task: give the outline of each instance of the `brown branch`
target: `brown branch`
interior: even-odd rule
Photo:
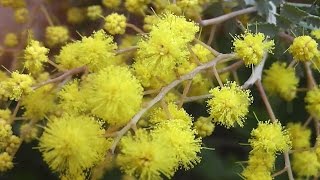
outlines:
[[[136,46],[131,46],[133,47],[129,47],[124,49],[120,49],[116,51],[116,55],[122,54],[128,52],[134,51],[138,49],[138,47]]]
[[[211,98],[213,96],[210,94],[204,94],[206,95],[202,95],[196,96],[187,97],[184,99],[184,103],[191,102],[199,100]]]
[[[216,71],[220,74],[231,71],[235,70],[242,66],[244,63],[241,59],[240,61],[238,61],[224,68],[220,69],[219,69]]]
[[[269,115],[272,122],[276,122],[276,118],[273,111],[271,106],[267,97],[264,89],[260,80],[258,80],[255,82],[255,86],[256,85],[262,99],[266,107],[266,109]]]
[[[257,11],[257,7],[253,6],[254,7],[251,7],[236,11],[223,15],[218,17],[206,20],[204,20],[200,21],[200,25],[202,26],[206,26],[210,25],[219,24],[223,22],[233,18],[237,16],[250,13],[255,12]]]
[[[115,138],[113,143],[110,149],[111,152],[114,153],[116,147],[123,135],[129,130],[138,122],[142,115],[146,112],[158,102],[165,97],[166,94],[172,89],[182,82],[186,80],[190,80],[191,79],[197,74],[203,70],[207,69],[215,65],[217,62],[227,58],[230,58],[236,56],[233,54],[220,54],[215,58],[207,63],[197,67],[189,73],[182,76],[178,79],[175,80],[168,85],[162,88],[162,89],[157,96],[146,104],[146,106],[139,111],[129,122],[128,124],[124,126],[121,130],[117,132],[117,137]]]
[[[285,167],[283,169],[273,174],[272,173],[272,177],[275,177],[280,175],[287,171],[288,169],[289,168]]]
[[[198,39],[194,39],[196,43],[197,43],[203,46],[210,51],[213,55],[218,56],[220,53],[214,49],[210,46],[204,43]]]
[[[86,66],[82,66],[82,67],[75,68],[64,72],[63,74],[55,78],[51,79],[48,80],[40,83],[34,86],[33,87],[34,90],[39,88],[45,85],[58,82],[62,81],[70,76],[83,72],[84,72],[88,69],[87,68]]]
[[[132,29],[138,33],[145,34],[145,32],[144,31],[133,24],[127,23],[126,25],[127,27]]]
[[[178,107],[181,108],[183,105],[185,97],[186,99],[187,94],[189,91],[192,84],[192,79],[190,80],[188,80],[187,84],[185,86],[182,94],[181,97]]]

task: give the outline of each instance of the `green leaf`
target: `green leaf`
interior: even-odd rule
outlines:
[[[308,16],[309,14],[306,12],[294,6],[288,4],[284,4],[280,12],[280,16],[282,16],[288,19],[292,22],[295,23],[299,23],[303,18]]]
[[[263,33],[271,38],[272,38],[278,33],[278,29],[277,28],[274,24],[266,23],[257,23],[253,24],[249,24],[249,26],[248,27],[251,32],[259,32]]]
[[[304,28],[311,29],[319,29],[320,27],[320,17],[318,16],[311,15],[307,16],[304,20],[305,21],[300,23],[302,27],[303,26]]]
[[[277,26],[280,28],[285,29],[283,30],[290,29],[295,25],[287,18],[279,15],[275,15],[277,19]]]

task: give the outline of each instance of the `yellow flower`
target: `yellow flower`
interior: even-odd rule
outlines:
[[[150,2],[150,0],[125,0],[125,1],[124,5],[128,12],[129,12],[137,14],[143,14],[143,13],[147,8],[147,4],[151,3]]]
[[[288,50],[293,55],[293,59],[299,61],[305,62],[306,61],[311,61],[317,55],[318,51],[317,47],[318,45],[316,41],[309,36],[298,36],[300,37],[296,37],[293,42],[290,46]]]
[[[309,113],[313,116],[318,119],[320,118],[320,89],[318,88],[314,88],[310,90],[309,90],[306,95],[304,101],[305,99],[306,104],[306,108]]]
[[[49,53],[49,49],[46,48],[41,45],[39,41],[31,40],[26,48],[25,47],[24,54],[24,58],[25,62],[24,65],[29,72],[33,74],[37,74],[43,70],[43,63],[48,61],[49,60],[47,54]]]
[[[126,25],[126,17],[117,13],[113,13],[105,17],[105,21],[104,28],[106,30],[112,35],[119,34],[123,34],[125,33]]]
[[[83,37],[81,41],[76,41],[72,43],[68,43],[67,45],[63,46],[59,54],[56,58],[57,63],[59,63],[63,68],[70,69],[82,66],[87,65],[90,72],[94,72],[104,68],[111,64],[115,64],[115,49],[118,47],[113,43],[113,39],[110,35],[109,37],[103,30],[99,30],[101,31],[95,32],[91,37]]]
[[[0,172],[4,172],[8,170],[13,168],[13,161],[12,163],[13,159],[12,156],[11,156],[6,152],[2,152],[0,155]]]
[[[8,47],[14,47],[19,43],[17,35],[14,33],[7,33],[4,38],[4,45]]]
[[[201,136],[202,137],[210,136],[214,130],[215,126],[211,121],[211,118],[205,117],[199,117],[195,123],[194,122],[194,127],[197,132],[197,134]]]
[[[189,169],[193,167],[200,162],[200,158],[198,155],[201,149],[201,138],[196,138],[196,131],[192,129],[190,123],[184,120],[178,119],[170,119],[172,120],[162,122],[158,124],[152,134],[154,141],[157,143],[165,142],[168,146],[170,150],[173,155],[178,161],[180,166],[185,169]]]
[[[209,91],[213,98],[207,101],[209,109],[209,112],[214,122],[218,123],[225,126],[227,128],[234,127],[236,123],[241,127],[243,126],[243,122],[245,118],[249,111],[248,108],[252,101],[252,98],[249,90],[244,90],[240,87],[234,82],[230,82],[221,88],[217,87]]]
[[[241,174],[244,178],[244,179],[249,180],[272,180],[271,172],[266,169],[266,168],[262,166],[254,167],[249,166],[248,168],[247,166]]]
[[[45,40],[48,47],[54,47],[58,45],[61,45],[68,41],[69,37],[69,29],[68,31],[67,27],[59,26],[48,26],[46,29],[45,36]]]
[[[39,148],[45,161],[53,171],[60,173],[62,175],[67,175],[74,176],[83,174],[85,170],[88,170],[103,159],[110,144],[104,137],[105,133],[97,121],[90,117],[82,116],[65,115],[61,117],[49,120],[40,139]]]
[[[256,65],[260,63],[263,57],[266,52],[270,52],[271,53],[274,47],[274,42],[273,40],[269,41],[267,41],[265,35],[262,33],[258,33],[254,34],[249,32],[245,32],[245,34],[243,34],[235,38],[234,43],[233,41],[234,50],[238,57],[242,59],[247,66],[254,65]]]
[[[305,151],[301,152],[297,152],[293,154],[292,163],[292,168],[295,173],[300,177],[306,176],[307,177],[313,176],[317,176],[320,169],[320,162],[318,161],[316,153],[313,151]]]
[[[115,8],[119,7],[120,3],[121,5],[121,0],[102,0],[102,3],[105,7],[110,8]]]
[[[320,29],[315,29],[311,31],[311,35],[315,37],[316,39],[320,39]]]
[[[78,24],[82,23],[85,19],[86,18],[84,14],[84,10],[80,8],[74,7],[72,7],[68,9],[67,14],[67,21],[72,24]]]
[[[14,18],[17,23],[26,23],[29,19],[29,10],[26,8],[18,8],[20,9],[16,9],[14,12]]]
[[[259,122],[257,128],[252,130],[251,133],[251,139],[249,139],[249,142],[253,149],[258,150],[266,151],[268,153],[274,153],[278,151],[282,152],[290,149],[291,147],[291,142],[288,131],[284,130],[279,121],[272,123],[268,121],[266,122]]]
[[[126,136],[121,139],[120,148],[120,152],[117,158],[117,163],[122,171],[131,176],[136,176],[142,180],[160,180],[162,174],[168,178],[172,177],[175,171],[175,167],[177,162],[176,158],[172,155],[171,150],[169,150],[167,143],[163,141],[161,142],[156,142],[152,140],[152,138],[146,131],[139,129],[135,134],[135,136],[129,135]]]
[[[52,85],[46,85],[37,89],[23,98],[20,105],[24,106],[25,110],[23,116],[29,119],[34,120],[39,120],[44,118],[49,112],[54,110],[55,105],[54,100],[55,100],[55,96]]]
[[[271,94],[279,94],[279,96],[283,98],[287,101],[291,101],[296,95],[297,88],[299,81],[299,80],[295,75],[295,69],[291,67],[286,67],[286,63],[285,63],[276,62],[271,65],[270,69],[266,70],[265,71],[265,76],[263,76],[263,83],[266,90],[268,92]]]
[[[90,94],[91,96],[87,97],[88,106],[92,113],[97,116],[103,119],[112,125],[116,125],[120,126],[126,124],[137,112],[140,108],[142,102],[143,94],[143,89],[140,84],[138,80],[132,75],[128,68],[124,67],[114,66],[110,66],[106,68],[101,70],[97,73],[90,76],[88,80],[88,84],[85,85],[84,94]]]
[[[203,46],[199,44],[195,44],[197,45],[192,46],[192,48],[191,48],[193,52],[201,63],[205,63],[213,59],[214,57],[214,56],[208,49]]]
[[[87,17],[91,20],[95,20],[99,19],[102,15],[103,11],[101,6],[99,5],[90,5],[92,6],[88,6],[87,9]]]
[[[154,123],[158,123],[166,120],[175,119],[179,119],[184,121],[190,124],[192,123],[192,119],[188,113],[182,108],[178,108],[178,106],[172,102],[169,102],[167,106],[167,110],[165,110],[162,108],[157,108],[152,111],[151,114],[150,122]]]
[[[310,146],[311,130],[304,127],[299,123],[288,123],[287,126],[288,131],[290,135],[290,138],[292,142],[292,145],[293,149],[299,149],[311,147]]]

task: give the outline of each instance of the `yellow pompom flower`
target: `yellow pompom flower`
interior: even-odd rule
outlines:
[[[39,131],[38,127],[37,127],[33,125],[28,124],[30,123],[26,123],[20,126],[20,135],[21,139],[22,139],[27,143],[28,143],[37,138]]]
[[[276,156],[274,153],[268,153],[262,150],[257,150],[253,149],[249,154],[248,166],[245,168],[241,174],[245,179],[250,180],[263,180],[272,179],[271,175],[271,171],[273,170],[275,162]]]
[[[185,8],[191,7],[195,6],[199,4],[199,1],[197,0],[177,0],[177,5],[182,8],[184,9]]]
[[[211,118],[205,117],[200,117],[196,120],[198,121],[195,121],[194,126],[195,130],[196,130],[198,135],[202,137],[210,136],[214,130],[215,126],[211,121]]]
[[[68,31],[67,27],[61,26],[49,26],[46,28],[45,35],[45,40],[48,47],[54,47],[58,45],[61,45],[67,42],[69,38],[69,29]]]
[[[13,132],[12,133],[12,128],[10,124],[9,124],[5,121],[4,120],[0,120],[0,149],[6,148],[5,147],[8,140],[12,134]]]
[[[55,106],[54,99],[55,101],[55,95],[53,90],[53,86],[50,84],[39,88],[27,95],[22,99],[21,104],[25,109],[23,116],[27,118],[28,119],[35,120],[39,120],[44,118],[49,112],[54,110]]]
[[[6,108],[8,109],[0,109],[0,119],[7,121],[9,121],[11,117],[11,113],[12,114],[10,109]]]
[[[121,15],[117,13],[113,13],[105,17],[105,20],[104,29],[108,32],[113,35],[120,34],[124,34],[126,29],[126,22],[127,20],[125,16],[121,14]]]
[[[296,95],[297,88],[299,81],[295,74],[295,69],[291,67],[286,67],[286,63],[285,63],[276,62],[271,65],[270,69],[266,70],[265,71],[265,76],[263,76],[263,83],[266,90],[268,92],[271,94],[277,94],[281,97],[287,101],[291,101]]]
[[[268,121],[266,122],[259,122],[257,128],[252,130],[251,133],[251,139],[249,139],[249,142],[253,149],[258,150],[266,151],[268,153],[274,153],[278,151],[281,152],[288,150],[291,148],[291,142],[290,137],[288,131],[284,130],[279,121],[272,123]]]
[[[24,61],[25,59],[24,65],[29,72],[33,74],[37,74],[43,70],[43,63],[48,61],[49,60],[47,54],[49,53],[49,49],[46,48],[41,45],[39,41],[33,40],[31,40],[26,48],[25,47],[24,54]]]
[[[314,88],[310,90],[309,90],[306,95],[304,101],[305,99],[306,105],[306,110],[314,117],[318,119],[320,118],[320,89],[318,88]]]
[[[172,154],[170,149],[169,151],[167,142],[163,142],[159,141],[156,142],[152,140],[152,137],[145,131],[140,129],[135,132],[135,136],[129,135],[125,136],[121,139],[120,146],[120,152],[117,158],[117,163],[122,171],[131,176],[135,176],[142,180],[162,180],[161,175],[171,178],[175,171],[175,167],[177,162],[176,158]]]
[[[158,108],[154,109],[151,113],[150,122],[155,123],[153,124],[158,123],[166,120],[175,119],[179,119],[185,121],[185,122],[190,124],[192,123],[192,119],[188,113],[182,108],[178,108],[178,106],[172,102],[171,102],[167,104],[167,109],[165,110],[162,108]]]
[[[288,123],[287,125],[287,129],[290,135],[290,138],[292,142],[292,145],[293,149],[307,148],[310,147],[311,130],[304,127],[299,123]]]
[[[158,23],[159,17],[156,15],[147,15],[146,17],[145,15],[143,29],[148,32],[150,32],[152,30],[152,26],[153,26]]]
[[[21,139],[18,137],[14,135],[12,135],[9,137],[10,138],[6,140],[6,146],[5,151],[9,153],[9,155],[14,155],[17,151],[19,148],[21,144]]]
[[[114,43],[112,37],[107,35],[103,30],[99,30],[101,31],[95,32],[91,37],[83,37],[81,41],[76,41],[72,43],[68,43],[67,45],[63,46],[59,54],[56,58],[57,63],[59,63],[63,68],[70,69],[83,66],[85,65],[88,66],[88,70],[91,72],[97,71],[112,64],[115,64],[115,49],[118,47]]]
[[[262,166],[254,167],[249,166],[244,169],[244,171],[240,174],[245,178],[243,179],[250,180],[272,180],[273,178],[271,173],[266,167]]]
[[[14,33],[9,33],[5,35],[4,40],[4,45],[8,47],[14,47],[19,43],[17,35]]]
[[[12,156],[10,156],[7,152],[3,152],[1,153],[0,154],[0,172],[4,172],[13,168],[13,161],[12,163],[13,159]]]
[[[142,102],[143,94],[143,89],[139,82],[131,73],[128,68],[124,67],[114,66],[110,66],[94,74],[89,77],[88,85],[87,83],[85,87],[84,93],[92,95],[88,97],[87,96],[88,106],[92,113],[98,117],[103,119],[112,125],[116,125],[120,126],[126,124],[137,112],[140,108]]]
[[[99,5],[90,5],[92,6],[88,6],[87,9],[87,17],[91,20],[96,20],[100,18],[101,16],[102,18],[102,15],[103,11],[101,6]]]
[[[214,57],[214,56],[208,49],[203,46],[199,44],[193,45],[191,49],[196,56],[198,60],[202,63],[205,63],[213,59]]]
[[[320,162],[318,161],[316,153],[313,151],[304,151],[302,152],[297,152],[293,154],[292,163],[292,168],[295,173],[300,177],[304,177],[317,176],[319,172],[320,168]]]
[[[67,12],[67,21],[72,24],[78,24],[82,23],[85,19],[86,18],[84,14],[84,10],[80,8],[74,7],[70,8],[69,8]]]
[[[143,13],[147,8],[147,4],[151,3],[150,2],[150,0],[125,0],[124,7],[125,5],[125,7],[128,11],[129,12],[137,14],[143,14]]]
[[[198,155],[201,149],[201,138],[196,138],[196,130],[192,129],[190,123],[180,119],[170,119],[172,120],[160,122],[153,131],[152,134],[154,141],[157,143],[165,142],[168,146],[170,150],[174,157],[176,157],[179,163],[179,166],[185,169],[189,169],[194,167],[194,165],[200,163],[200,158]]]
[[[110,8],[115,8],[119,7],[120,3],[121,5],[121,0],[102,0],[102,3],[105,7]]]
[[[293,55],[293,59],[297,61],[303,61],[301,62],[309,61],[313,60],[313,59],[316,55],[318,52],[317,46],[318,46],[317,42],[309,36],[298,36],[300,37],[296,37],[293,42],[290,46],[288,50]]]
[[[249,32],[245,32],[245,34],[243,34],[235,38],[234,43],[233,41],[234,50],[238,57],[242,59],[247,66],[254,65],[256,65],[260,63],[262,59],[264,54],[267,52],[271,53],[274,47],[274,42],[273,40],[267,41],[265,35],[262,33],[258,33],[254,34]]]
[[[207,101],[209,109],[210,116],[212,117],[214,122],[218,123],[225,126],[227,128],[234,127],[237,123],[241,127],[243,127],[243,122],[246,117],[245,116],[249,113],[248,107],[252,102],[252,98],[249,90],[244,90],[234,82],[229,82],[223,87],[217,87],[209,91],[213,98]]]
[[[320,29],[315,29],[311,31],[311,35],[317,39],[320,39]]]
[[[11,73],[11,78],[8,79],[8,80],[0,82],[0,87],[2,88],[0,92],[0,95],[11,100],[19,100],[22,95],[26,95],[33,91],[31,86],[32,86],[34,82],[33,78],[29,75],[24,74],[20,74],[20,73],[16,71]]]
[[[39,148],[45,161],[53,171],[60,173],[61,175],[74,176],[83,174],[85,170],[88,170],[103,159],[111,142],[106,140],[104,136],[105,132],[97,121],[91,117],[83,116],[65,115],[61,117],[49,120],[40,139]]]
[[[59,101],[60,99],[58,107],[63,111],[75,114],[80,114],[86,111],[87,109],[87,105],[86,100],[87,96],[83,95],[85,94],[81,92],[80,89],[81,88],[79,80],[74,80],[65,85],[63,87],[58,93]]]
[[[160,17],[158,23],[152,27],[152,29],[147,38],[138,43],[138,49],[136,55],[134,67],[137,76],[142,82],[143,86],[152,88],[156,89],[170,82],[176,78],[176,71],[179,65],[187,62],[189,57],[190,53],[188,49],[188,44],[194,39],[195,33],[200,29],[192,22],[187,21],[184,17],[180,17],[169,13],[167,13]]]
[[[18,8],[20,9],[16,9],[14,12],[14,18],[17,23],[26,23],[29,19],[29,10],[26,8]]]

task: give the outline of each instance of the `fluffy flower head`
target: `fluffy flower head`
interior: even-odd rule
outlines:
[[[50,167],[54,171],[61,173],[63,175],[75,176],[83,173],[83,171],[90,168],[103,159],[110,143],[104,137],[104,132],[99,123],[92,118],[85,116],[76,116],[66,115],[59,118],[55,118],[49,121],[40,139],[39,147],[45,161]]]
[[[282,63],[276,62],[272,64],[272,65],[269,70],[265,70],[265,76],[263,76],[263,84],[265,85],[266,91],[270,93],[271,94],[280,94],[278,95],[288,101],[291,101],[296,95],[297,88],[299,80],[295,75],[295,71],[294,68],[290,67],[286,67],[286,63]]]
[[[300,37],[296,37],[293,42],[289,48],[289,52],[293,55],[293,58],[298,61],[310,61],[317,55],[318,51],[317,47],[318,45],[316,41],[309,36],[298,36]]]
[[[248,113],[249,112],[248,108],[252,101],[252,98],[249,90],[244,90],[239,87],[235,82],[231,82],[222,87],[223,88],[217,87],[209,91],[213,98],[207,101],[209,108],[209,112],[214,122],[221,124],[228,128],[233,127],[237,124],[242,127],[243,125],[243,121]]]
[[[43,69],[43,65],[41,64],[48,61],[48,57],[47,54],[49,53],[49,49],[46,48],[41,45],[39,41],[31,40],[28,45],[24,51],[24,56],[25,62],[24,64],[27,70],[32,73],[35,74],[41,72]]]
[[[313,116],[318,119],[319,117],[320,119],[320,89],[318,88],[313,88],[312,90],[308,91],[305,97],[305,101],[307,105],[306,106],[307,111]]]
[[[267,41],[265,35],[262,33],[258,33],[254,34],[249,32],[247,32],[238,37],[236,37],[233,43],[235,53],[241,58],[247,66],[254,65],[256,65],[260,63],[263,57],[264,53],[268,52],[272,52],[272,50],[274,47],[274,42],[273,40]]]
[[[85,88],[84,93],[92,94],[93,96],[88,98],[88,104],[93,114],[103,119],[112,125],[123,125],[128,122],[131,118],[139,109],[142,102],[143,93],[143,89],[140,84],[138,80],[132,75],[128,68],[116,66],[110,66],[106,68],[91,76],[88,83]]]
[[[290,149],[291,145],[291,141],[289,135],[289,133],[285,130],[284,130],[279,121],[272,123],[268,121],[266,122],[259,122],[257,128],[252,130],[251,133],[251,139],[249,139],[249,142],[253,149],[258,150],[266,151],[268,153],[274,153],[278,151],[282,152],[287,150]]]
[[[113,13],[109,15],[105,18],[105,20],[104,29],[108,31],[109,33],[113,35],[118,34],[123,34],[125,33],[126,25],[126,17],[117,13]]]

